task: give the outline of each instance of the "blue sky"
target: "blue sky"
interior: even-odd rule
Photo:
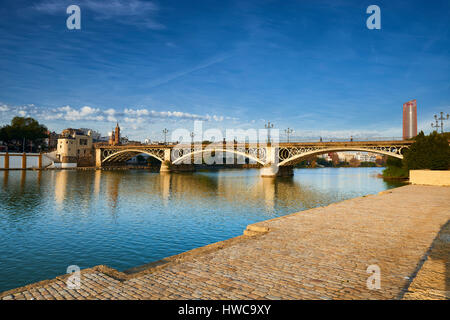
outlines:
[[[419,1],[349,1],[345,0],[275,1],[222,1],[66,0],[2,1],[0,8],[0,125],[7,124],[14,115],[28,115],[36,118],[53,130],[59,131],[67,127],[86,127],[95,129],[106,135],[119,120],[125,135],[135,139],[162,139],[161,129],[192,128],[194,120],[205,120],[204,127],[223,128],[263,128],[268,119],[280,130],[290,127],[296,131],[295,135],[304,137],[401,136],[402,103],[417,98],[419,128],[429,132],[434,113],[441,111],[450,113],[450,4],[447,0]],[[67,30],[66,25],[66,7],[75,3],[81,7],[81,30]],[[369,30],[366,26],[366,7],[376,3],[381,9],[381,30]]]

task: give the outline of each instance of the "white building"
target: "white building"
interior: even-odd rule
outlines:
[[[362,152],[357,152],[355,156],[356,159],[362,162],[375,162],[376,160],[376,155],[370,154],[372,153]]]

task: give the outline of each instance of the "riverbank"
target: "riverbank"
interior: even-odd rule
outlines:
[[[442,254],[443,246],[432,246],[433,242],[450,218],[449,206],[450,188],[409,185],[377,194],[353,199],[261,222],[248,227],[245,235],[186,252],[148,265],[122,272],[103,266],[99,266],[81,271],[81,289],[66,289],[65,276],[1,293],[1,299],[387,299],[448,297],[448,255]],[[440,275],[434,278],[444,281],[429,289],[419,281],[424,268],[433,256],[442,257],[434,262],[433,272]],[[380,269],[381,289],[370,290],[367,286],[367,267],[377,265]],[[411,290],[420,291],[420,296],[410,296]]]

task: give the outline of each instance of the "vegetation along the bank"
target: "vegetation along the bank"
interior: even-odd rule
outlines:
[[[409,170],[425,169],[436,170],[446,170],[450,169],[450,147],[448,141],[450,137],[450,133],[439,134],[435,131],[427,136],[421,131],[414,139],[415,141],[404,154],[404,159],[388,158],[386,165],[386,169],[383,172],[383,177],[388,178],[408,178],[409,174]]]

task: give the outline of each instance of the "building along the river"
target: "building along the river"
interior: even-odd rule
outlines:
[[[67,168],[81,166],[89,166],[94,162],[93,147],[93,139],[89,130],[86,134],[83,130],[69,128],[64,130],[61,134],[58,140],[56,155],[58,160],[61,162],[61,166]]]

